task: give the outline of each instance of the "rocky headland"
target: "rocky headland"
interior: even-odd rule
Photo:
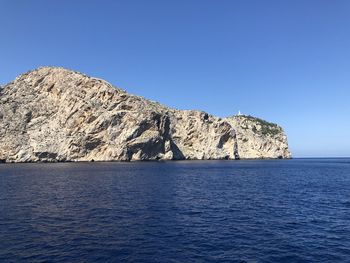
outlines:
[[[280,126],[254,117],[240,115],[224,118],[219,118],[201,111],[172,109],[141,97],[129,94],[125,91],[115,87],[106,81],[62,68],[52,67],[42,67],[19,76],[12,82],[0,88],[0,162],[11,162],[104,161],[159,160],[179,160],[186,159],[195,160],[218,159],[275,158],[290,158],[286,135]]]

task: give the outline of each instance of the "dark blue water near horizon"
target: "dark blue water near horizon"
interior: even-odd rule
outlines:
[[[205,161],[106,163],[5,164],[0,165],[0,262],[350,262],[350,159],[295,159],[287,160]]]

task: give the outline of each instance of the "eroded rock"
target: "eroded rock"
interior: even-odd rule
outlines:
[[[102,161],[117,160],[121,161],[138,160],[217,159],[256,158],[290,158],[286,136],[280,127],[249,116],[238,116],[222,119],[200,111],[170,109],[158,103],[127,93],[123,90],[114,87],[106,81],[61,68],[43,67],[21,75],[0,89],[0,162],[75,161]]]

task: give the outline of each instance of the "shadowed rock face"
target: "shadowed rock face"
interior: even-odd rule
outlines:
[[[0,162],[69,161],[145,160],[202,159],[272,158],[290,158],[286,135],[279,126],[248,116],[236,116],[222,119],[200,111],[170,109],[160,104],[137,96],[131,95],[120,89],[114,87],[106,81],[86,76],[80,73],[61,68],[43,67],[20,76],[0,89]]]

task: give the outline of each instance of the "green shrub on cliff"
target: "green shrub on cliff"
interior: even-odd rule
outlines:
[[[252,129],[254,133],[260,133],[264,135],[268,135],[272,136],[276,135],[281,132],[281,128],[276,124],[274,123],[268,122],[262,119],[248,115],[242,115],[238,117],[240,117],[244,118],[252,122],[256,125],[260,125],[262,129],[258,130],[255,125]]]

